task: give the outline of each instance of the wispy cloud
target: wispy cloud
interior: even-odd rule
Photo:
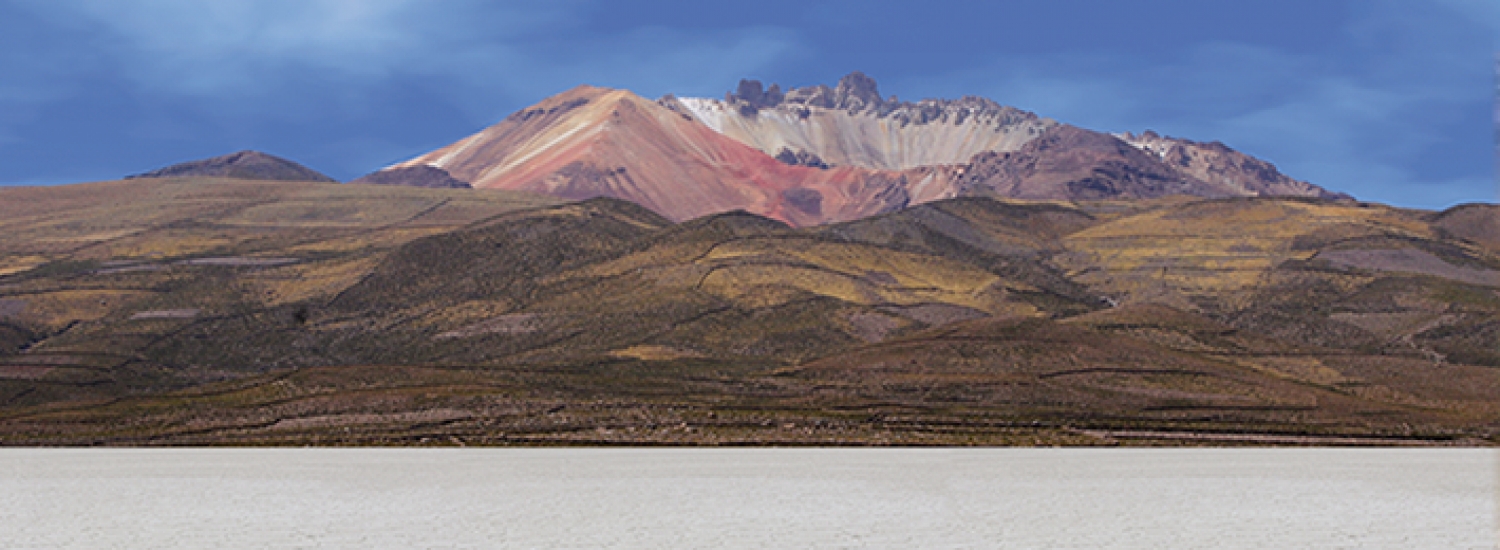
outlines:
[[[721,82],[771,62],[794,47],[793,34],[783,29],[756,27],[711,33],[648,27],[613,33],[592,33],[576,29],[594,3],[585,1],[515,2],[384,0],[78,0],[25,3],[32,9],[64,24],[96,33],[115,69],[142,91],[218,99],[291,93],[311,80],[320,84],[315,93],[342,86],[351,92],[398,78],[432,77],[451,89],[455,101],[470,101],[477,97],[494,106],[496,93],[539,97],[588,80],[660,90],[671,86],[700,87],[707,81]]]
[[[468,2],[437,4],[407,0],[166,0],[77,0],[56,2],[28,2],[35,11],[54,17],[56,22],[98,33],[97,37],[120,70],[142,87],[186,93],[219,94],[258,91],[281,84],[278,73],[292,67],[325,71],[330,77],[381,78],[439,52],[458,34],[447,27],[461,21],[459,13],[433,9],[443,5],[462,11]],[[485,19],[497,37],[505,37],[553,15],[550,10],[490,9]]]
[[[478,119],[493,120],[505,114],[496,109],[513,104],[509,101],[497,101],[496,94],[533,101],[583,83],[629,89],[648,96],[668,93],[689,94],[722,89],[725,84],[774,63],[799,48],[795,33],[780,28],[754,27],[712,32],[697,32],[661,27],[642,27],[615,34],[572,34],[572,39],[564,41],[541,38],[521,44],[484,43],[438,56],[407,71],[437,80],[456,104]]]
[[[0,6],[0,135],[28,135],[25,143],[0,144],[8,158],[33,157],[23,150],[60,146],[46,144],[71,130],[87,130],[95,141],[70,143],[132,164],[127,168],[97,163],[72,169],[72,177],[97,179],[197,155],[245,147],[292,150],[289,154],[346,178],[456,138],[546,96],[583,83],[628,88],[647,95],[724,89],[725,83],[781,61],[801,47],[796,31],[760,23],[702,29],[658,25],[649,20],[600,21],[604,0],[553,0],[548,2],[452,0],[13,0]],[[10,181],[41,181],[61,168],[37,159],[16,175],[18,163],[11,163]]]

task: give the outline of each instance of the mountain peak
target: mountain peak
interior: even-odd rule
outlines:
[[[835,90],[835,96],[845,101],[856,99],[868,104],[877,105],[882,103],[878,90],[878,85],[873,78],[859,71],[854,71],[840,79]]]
[[[673,98],[672,105],[707,126],[790,164],[821,167],[846,166],[883,170],[904,170],[922,167],[965,165],[976,154],[987,151],[1013,151],[1058,123],[981,97],[969,96],[954,100],[936,98],[907,103],[893,96],[883,99],[875,79],[857,70],[842,77],[834,88],[824,85],[786,89],[774,83],[767,87],[757,80],[741,80],[735,92],[727,93],[722,101],[699,98]]]
[[[909,102],[881,98],[877,82],[867,74],[853,71],[833,85],[790,88],[746,78],[721,100],[666,95],[652,102],[628,90],[579,86],[510,115],[497,124],[440,149],[387,168],[359,181],[519,190],[578,200],[603,196],[632,201],[678,221],[740,209],[797,226],[844,221],[940,199],[972,194],[1044,199],[1150,198],[1171,195],[1218,197],[1264,195],[1322,196],[1316,187],[1282,177],[1270,166],[1216,144],[1190,144],[1187,164],[1165,157],[1140,140],[1165,139],[1153,134],[1113,136],[1063,124],[977,96]]]
[[[735,92],[726,93],[725,102],[739,105],[741,109],[748,112],[785,105],[799,105],[857,112],[871,109],[879,111],[884,107],[899,105],[893,96],[888,102],[880,97],[876,81],[865,73],[854,71],[841,78],[833,89],[825,85],[789,89],[784,94],[779,84],[772,83],[768,89],[759,81],[749,79],[741,80]]]
[[[223,177],[254,180],[336,182],[337,180],[292,161],[257,151],[245,150],[226,155],[181,163],[145,173],[128,176],[124,179],[182,177]]]
[[[1054,124],[1026,111],[1002,105],[992,100],[976,96],[967,96],[957,99],[925,99],[915,102],[900,101],[895,95],[882,99],[876,80],[863,72],[854,71],[841,78],[835,87],[825,85],[791,88],[783,92],[780,85],[773,83],[767,89],[759,80],[742,79],[736,91],[725,94],[724,102],[745,116],[752,116],[764,109],[778,109],[805,119],[811,115],[812,109],[826,109],[857,114],[866,113],[905,125],[944,122],[962,124],[965,120],[976,119],[1003,126],[1039,124],[1043,129]]]
[[[725,102],[739,102],[755,109],[773,107],[782,103],[785,97],[778,84],[772,84],[769,89],[764,89],[762,84],[759,80],[741,79],[735,92],[726,93]]]

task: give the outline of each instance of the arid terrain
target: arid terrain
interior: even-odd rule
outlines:
[[[546,99],[460,141],[343,184],[295,162],[252,151],[178,164],[118,181],[0,190],[0,445],[311,444],[706,444],[966,445],[1275,444],[1479,445],[1500,442],[1500,205],[1470,204],[1436,212],[1365,203],[1283,174],[1272,165],[1215,142],[1090,131],[977,97],[907,101],[881,97],[873,78],[854,72],[832,86],[783,89],[748,80],[723,98],[643,98],[628,91],[582,86]]]
[[[312,444],[1077,444],[1492,444],[1500,440],[1500,206],[1472,205],[1434,212],[1307,197],[1165,197],[1092,200],[944,199],[852,221],[799,228],[742,211],[675,221],[629,202],[604,197],[576,202],[523,192],[235,179],[192,176],[0,190],[0,429],[0,445]]]

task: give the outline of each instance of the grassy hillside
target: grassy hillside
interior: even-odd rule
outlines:
[[[1081,203],[955,199],[839,225],[798,229],[745,213],[727,213],[676,224],[633,204],[604,198],[569,204],[531,195],[487,191],[177,178],[0,191],[0,319],[0,444],[252,444],[653,443],[1000,444],[1494,442],[1500,418],[1500,249],[1484,230],[1495,208],[1477,204],[1439,213],[1300,199],[1161,200]]]
[[[450,231],[514,210],[557,204],[551,199],[524,194],[480,193],[370,186],[215,179],[142,179],[44,188],[0,189],[0,230],[10,237],[0,242],[0,374],[0,396],[14,404],[97,398],[172,387],[287,366],[274,363],[255,363],[234,352],[280,343],[279,334],[262,332],[256,320],[283,317],[296,321],[300,314],[366,277],[388,253],[413,240]],[[168,364],[152,360],[164,340],[215,323],[240,323],[253,338],[215,336],[198,343],[202,354],[223,357],[206,363]]]

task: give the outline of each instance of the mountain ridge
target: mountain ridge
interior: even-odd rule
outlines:
[[[1273,164],[1237,151],[1218,141],[1204,143],[1191,140],[1160,135],[1148,129],[1141,134],[1123,133],[1114,136],[1138,148],[1157,156],[1165,163],[1180,167],[1181,171],[1202,181],[1222,183],[1254,194],[1288,196],[1307,196],[1336,200],[1354,200],[1349,194],[1332,192],[1303,181],[1294,179],[1281,173]]]
[[[830,169],[788,165],[627,90],[581,86],[511,115],[493,126],[449,146],[390,167],[386,171],[424,165],[440,168],[479,189],[507,189],[546,193],[572,200],[606,196],[633,201],[679,221],[717,212],[744,209],[800,225],[856,218],[908,205],[907,184],[946,176],[941,170],[917,170],[894,174],[842,166]]]
[[[1060,200],[1147,197],[1180,194],[1207,197],[1273,195],[1348,198],[1282,175],[1271,165],[1218,144],[1161,138],[1153,134],[1112,136],[1067,125],[979,97],[911,102],[881,97],[875,80],[855,71],[831,88],[823,85],[785,90],[746,79],[722,100],[665,96],[653,102],[626,90],[580,86],[518,111],[492,126],[445,147],[386,168],[383,172],[429,166],[477,188],[498,188],[545,193],[572,200],[603,196],[635,201],[677,222],[737,208],[799,226],[841,222],[970,193]],[[1057,144],[1077,146],[1078,151],[1059,151]]]
[[[759,81],[742,80],[738,92],[726,94],[724,101],[699,98],[663,98],[664,104],[685,111],[715,130],[775,156],[784,149],[793,154],[813,154],[831,165],[849,165],[882,170],[899,170],[927,166],[963,164],[980,151],[1012,151],[1057,123],[1031,113],[971,95],[958,100],[926,99],[916,103],[880,98],[874,79],[857,72],[844,77],[834,89],[823,85],[792,89],[783,95],[773,83],[771,92],[762,91]],[[886,135],[892,123],[899,130]]]

